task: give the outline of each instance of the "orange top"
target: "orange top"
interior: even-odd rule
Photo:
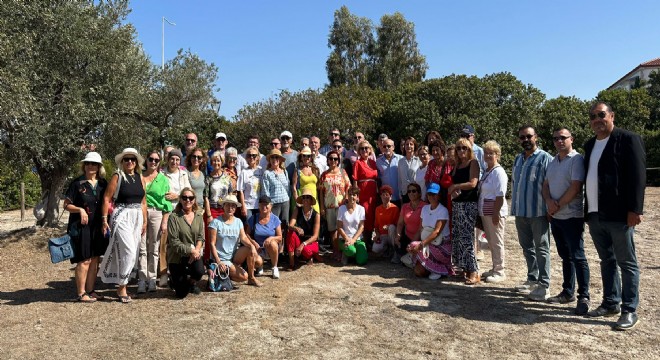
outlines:
[[[391,203],[390,203],[388,208],[385,208],[384,205],[381,205],[376,208],[375,223],[375,228],[379,234],[383,235],[387,235],[387,226],[392,225],[396,225],[398,221],[399,215],[399,210],[397,206]]]

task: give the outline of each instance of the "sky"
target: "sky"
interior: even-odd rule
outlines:
[[[127,20],[136,27],[138,40],[154,63],[161,64],[163,15],[176,26],[165,24],[165,60],[173,58],[178,49],[188,50],[219,67],[216,96],[221,100],[220,114],[231,120],[243,106],[275,96],[283,89],[294,91],[323,88],[328,82],[324,65],[330,52],[327,42],[335,11],[345,4],[353,14],[371,19],[377,25],[381,16],[398,12],[414,24],[418,45],[428,64],[426,79],[458,74],[482,76],[500,72],[510,72],[525,84],[531,84],[551,98],[563,95],[589,100],[642,62],[660,57],[660,27],[657,20],[660,9],[660,1],[627,0],[547,1],[513,0],[506,1],[390,0],[337,1],[331,0],[221,1],[181,0],[132,0],[132,11]]]

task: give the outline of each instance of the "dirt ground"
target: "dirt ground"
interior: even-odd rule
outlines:
[[[641,322],[633,331],[615,332],[611,327],[616,318],[590,319],[572,315],[574,304],[556,305],[529,301],[511,289],[525,278],[525,267],[512,219],[507,222],[506,255],[508,280],[499,284],[481,284],[471,287],[449,280],[434,281],[414,278],[410,270],[383,260],[371,260],[365,267],[324,264],[305,266],[293,273],[283,272],[280,281],[264,277],[262,289],[243,285],[232,293],[204,293],[176,301],[168,290],[134,297],[135,301],[127,306],[111,300],[87,304],[74,302],[73,269],[69,262],[51,265],[46,247],[47,237],[62,234],[63,230],[38,230],[30,226],[33,221],[18,222],[18,212],[0,213],[0,359],[54,359],[76,357],[95,359],[141,358],[160,359],[188,358],[341,359],[450,359],[473,358],[528,359],[660,359],[660,296],[653,280],[660,278],[659,211],[660,188],[647,188],[645,221],[636,229],[635,239],[641,270],[641,300],[638,312]],[[600,302],[602,291],[598,259],[587,231],[585,241],[591,272],[592,308]],[[552,244],[551,295],[560,292],[560,261]],[[105,295],[114,296],[114,288],[99,283],[98,287]],[[484,271],[490,267],[490,252],[480,266]],[[128,291],[136,292],[134,283]]]

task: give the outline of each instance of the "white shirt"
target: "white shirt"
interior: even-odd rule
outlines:
[[[494,200],[500,196],[504,197],[507,191],[508,177],[504,169],[499,165],[488,172],[486,171],[482,177],[479,186],[479,196],[478,203],[479,215],[483,217],[483,204],[485,199]],[[500,212],[500,217],[506,217],[508,213],[508,207],[506,199],[504,199]]]
[[[365,209],[360,204],[356,204],[354,209],[352,213],[348,212],[346,205],[342,205],[339,209],[337,215],[337,221],[342,221],[342,229],[346,235],[352,238],[356,233],[359,227],[360,222],[365,220]]]
[[[607,138],[600,140],[596,139],[589,161],[589,166],[586,181],[586,194],[588,202],[588,213],[594,212],[598,212],[598,164],[604,149],[609,139],[609,135]]]
[[[327,163],[327,157],[319,153],[315,156],[313,161],[315,165],[319,170],[320,175],[321,174],[330,168],[328,166]]]
[[[449,216],[448,209],[441,204],[439,204],[435,209],[431,210],[431,204],[423,206],[422,211],[421,210],[422,227],[427,228],[435,228],[437,221],[444,220],[448,222]],[[446,237],[450,235],[449,223],[446,223],[442,230],[440,234],[442,237]]]
[[[237,190],[242,192],[244,199],[246,209],[258,209],[258,202],[261,180],[263,176],[263,169],[258,165],[256,169],[245,168],[238,177],[237,182]]]

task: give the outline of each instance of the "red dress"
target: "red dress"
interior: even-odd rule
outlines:
[[[370,159],[366,161],[361,158],[354,163],[353,176],[360,190],[359,199],[359,204],[365,208],[365,218],[364,231],[372,231],[374,226],[375,213],[375,209],[377,205],[377,199],[378,187],[377,182],[378,174],[376,164],[374,160]]]

